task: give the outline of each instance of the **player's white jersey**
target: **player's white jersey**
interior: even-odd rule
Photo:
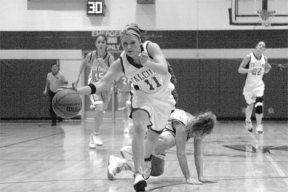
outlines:
[[[246,78],[245,87],[246,88],[253,88],[261,86],[264,86],[263,77],[263,76],[265,72],[265,59],[263,53],[259,61],[255,56],[253,52],[249,54],[251,59],[250,60],[249,65],[248,63],[248,68],[251,69],[257,69],[257,71],[252,73],[248,73]]]
[[[185,125],[185,126],[195,117],[189,113],[186,112],[180,109],[175,109],[172,114],[171,114],[168,122],[166,127],[165,128],[171,131],[175,134],[176,132],[175,128],[172,125],[172,121],[177,121]]]
[[[124,51],[123,51],[120,56],[121,56],[123,68],[125,74],[129,79],[132,83],[135,89],[146,93],[147,94],[151,94],[170,91],[170,92],[174,89],[174,85],[170,82],[171,77],[170,73],[165,74],[167,75],[162,75],[155,72],[151,69],[145,66],[140,66],[135,64],[130,60],[128,61],[129,58]],[[142,49],[148,53],[149,54],[146,48],[149,41],[146,41],[141,45]],[[149,60],[153,60],[152,58],[148,58]]]

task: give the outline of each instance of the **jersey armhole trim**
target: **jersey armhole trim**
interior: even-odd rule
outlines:
[[[246,64],[244,68],[247,69],[249,69],[249,67],[251,59],[251,55],[249,53],[249,58],[250,58],[247,64]]]
[[[120,55],[120,61],[123,73],[125,74],[125,70],[122,57]]]

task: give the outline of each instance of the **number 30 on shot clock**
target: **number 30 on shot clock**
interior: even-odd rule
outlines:
[[[87,15],[104,15],[104,0],[88,0],[87,3]]]

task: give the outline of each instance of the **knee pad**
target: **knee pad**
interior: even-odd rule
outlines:
[[[152,155],[151,162],[151,176],[159,176],[163,174],[164,172],[165,165],[165,161],[164,159],[165,155],[161,154],[162,155]]]
[[[256,98],[255,107],[255,113],[258,114],[262,114],[263,112],[263,97],[258,97]]]

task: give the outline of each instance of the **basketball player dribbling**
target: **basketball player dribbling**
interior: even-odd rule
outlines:
[[[95,41],[96,50],[93,51],[87,54],[82,64],[79,72],[78,77],[75,83],[77,85],[80,79],[80,76],[85,67],[90,67],[90,72],[88,80],[88,84],[97,82],[105,75],[114,59],[113,55],[107,51],[107,37],[103,34],[98,34]],[[96,145],[103,145],[100,135],[100,127],[103,121],[104,113],[109,103],[111,97],[111,93],[110,89],[108,89],[100,93],[90,95],[91,104],[90,107],[91,109],[95,110],[95,122],[94,129],[89,137],[89,146],[91,149],[96,148]]]
[[[77,88],[73,88],[81,94],[87,95],[101,92],[107,89],[114,81],[119,79],[122,75],[126,75],[132,83],[134,87],[132,98],[132,107],[131,116],[133,120],[133,125],[134,131],[132,143],[133,158],[135,170],[135,177],[133,186],[136,191],[145,191],[147,184],[142,174],[150,176],[151,168],[151,161],[150,157],[160,134],[164,128],[176,103],[172,95],[172,92],[175,88],[171,80],[171,75],[168,71],[168,65],[163,53],[158,44],[148,41],[142,42],[141,38],[142,36],[143,30],[139,28],[137,24],[128,24],[122,32],[120,36],[121,44],[124,50],[119,57],[111,66],[108,71],[102,79],[96,83],[92,83],[87,86]],[[144,140],[145,135],[146,135],[146,139]]]
[[[247,105],[245,112],[245,124],[246,128],[249,132],[253,132],[253,125],[251,120],[252,112],[255,107],[256,125],[256,130],[258,134],[263,133],[263,128],[262,121],[264,109],[263,106],[263,100],[265,85],[263,80],[263,76],[270,71],[271,67],[266,56],[263,55],[265,50],[266,46],[265,42],[262,41],[258,42],[254,51],[244,57],[237,71],[242,74],[247,74],[245,84],[243,91],[243,94],[246,101]]]

